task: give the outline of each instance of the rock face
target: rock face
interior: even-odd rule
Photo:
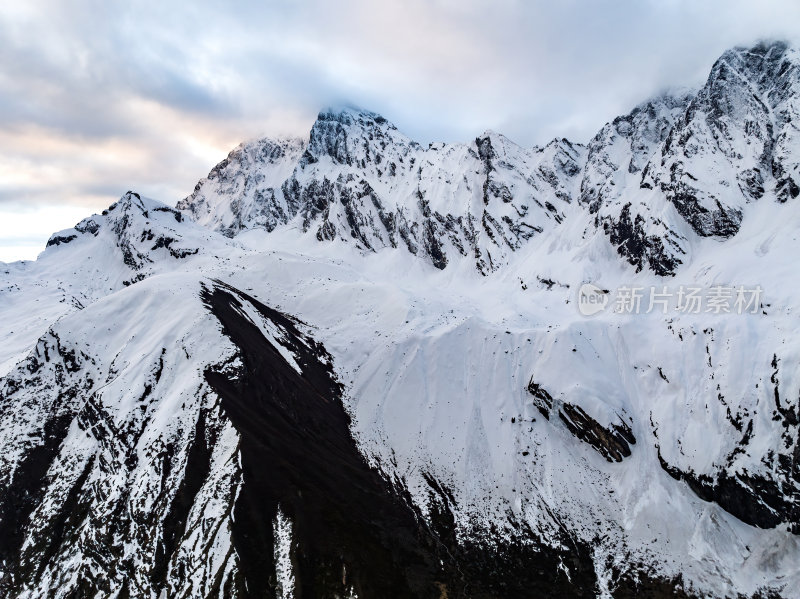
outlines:
[[[375,113],[352,109],[321,111],[300,158],[297,142],[260,141],[237,148],[200,183],[193,194],[178,204],[201,223],[231,235],[245,228],[263,227],[269,230],[292,219],[320,241],[341,240],[369,253],[385,247],[400,247],[442,269],[456,256],[469,258],[484,275],[506,263],[508,255],[537,235],[561,223],[574,196],[586,150],[561,139],[539,149],[527,150],[490,131],[468,144],[432,144],[426,149],[402,135],[396,127]],[[262,157],[257,148],[292,148]]]
[[[800,581],[800,388],[796,264],[798,251],[798,52],[779,42],[725,52],[699,91],[665,93],[606,125],[585,147],[560,138],[541,148],[525,149],[490,131],[467,143],[419,146],[374,112],[351,109],[323,110],[306,140],[261,140],[240,145],[174,209],[130,191],[105,211],[53,235],[37,261],[0,265],[0,596],[12,598],[137,597],[794,597]],[[701,310],[660,309],[647,299],[697,287],[706,293]],[[650,289],[638,312],[618,310],[623,289]],[[581,312],[581,288],[588,283],[603,303],[590,317]],[[760,290],[743,311],[734,303],[745,288]],[[731,302],[714,311],[711,291]]]
[[[587,146],[556,139],[544,148],[523,149],[501,135],[489,132],[468,144],[432,144],[426,149],[402,135],[395,126],[377,114],[353,108],[321,111],[307,142],[262,140],[238,147],[177,207],[188,212],[199,222],[230,235],[257,226],[269,231],[293,219],[320,241],[343,240],[369,252],[385,247],[402,247],[444,269],[454,258],[469,257],[483,275],[496,270],[531,239],[556,229],[567,217],[582,218],[572,204],[580,204],[628,262],[639,270],[647,268],[660,275],[673,275],[685,258],[695,236],[729,238],[739,231],[746,205],[759,200],[769,190],[770,201],[786,202],[800,194],[798,163],[796,157],[800,53],[780,42],[727,51],[715,64],[705,85],[698,91],[669,92],[648,101],[603,127]]]
[[[798,53],[782,42],[729,50],[716,62],[706,83],[697,94],[668,136],[660,152],[660,161],[647,171],[653,185],[658,186],[697,233],[703,236],[731,237],[739,230],[745,204],[759,200],[769,188],[781,203],[798,196],[796,152],[788,149],[797,145],[798,99]]]
[[[595,224],[603,230],[622,256],[639,271],[647,267],[661,276],[674,274],[682,260],[686,238],[682,236],[680,223],[675,223],[675,215],[670,213],[663,199],[646,193],[654,187],[644,180],[652,159],[659,152],[678,119],[682,117],[694,94],[686,91],[667,94],[639,105],[628,115],[619,117],[602,129],[590,142],[587,163],[582,176],[580,201],[595,217]]]
[[[534,397],[534,404],[539,412],[549,421],[553,410],[557,409],[558,418],[574,436],[590,445],[610,462],[614,461],[619,462],[624,458],[632,455],[630,446],[636,443],[630,425],[620,418],[606,427],[602,425],[593,418],[580,406],[556,400],[545,390],[531,378],[527,386],[528,392]]]
[[[276,141],[265,139],[241,145],[232,151],[227,158],[214,167],[207,177],[199,182],[190,196],[178,203],[178,209],[187,211],[196,222],[217,230],[230,238],[245,229],[258,226],[271,232],[276,226],[286,223],[296,213],[297,207],[287,202],[287,198],[283,196],[281,185],[299,159],[306,144],[301,140],[282,140]]]

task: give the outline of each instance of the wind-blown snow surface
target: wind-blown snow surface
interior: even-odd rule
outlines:
[[[798,433],[800,414],[797,271],[798,233],[798,53],[781,43],[723,54],[701,91],[662,95],[603,128],[587,147],[561,140],[529,151],[492,132],[469,144],[420,147],[378,115],[361,111],[322,111],[308,142],[256,142],[239,147],[180,204],[183,213],[130,193],[105,212],[55,235],[38,261],[0,267],[0,546],[0,592],[9,597],[70,596],[541,596],[795,595],[800,583]],[[609,291],[624,286],[761,286],[765,293],[755,313],[601,313],[588,319],[577,310],[578,288],[587,281]]]

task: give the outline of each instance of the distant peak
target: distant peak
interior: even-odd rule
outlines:
[[[178,222],[182,222],[182,214],[177,210],[157,200],[143,196],[136,192],[132,191],[128,191],[117,201],[113,203],[105,210],[100,215],[114,219],[136,216],[139,217],[150,218],[153,214],[164,213],[168,213]],[[95,219],[98,215],[94,215],[89,219]]]
[[[489,160],[503,156],[511,148],[519,146],[505,136],[491,129],[487,129],[479,136],[474,140],[478,150],[478,153],[482,160]]]
[[[573,149],[576,147],[580,147],[584,144],[574,143],[563,137],[555,138],[548,142],[543,148],[564,148]]]
[[[787,52],[792,46],[785,40],[760,40],[751,47],[741,46],[732,49],[728,52],[739,54],[754,54],[776,58],[781,56]]]
[[[788,42],[781,40],[763,40],[750,47],[741,46],[728,50],[721,55],[712,68],[710,78],[714,79],[729,69],[733,69],[746,78],[754,80],[777,77],[783,72],[782,65],[786,60],[798,62],[798,53]]]
[[[373,123],[379,125],[387,125],[392,128],[395,127],[380,114],[354,106],[348,105],[323,108],[318,114],[317,121],[333,121],[348,125]]]
[[[391,140],[392,143],[408,143],[394,125],[377,113],[351,106],[343,106],[323,109],[312,127],[308,147],[300,162],[302,167],[315,162],[319,157],[327,156],[339,163],[351,164],[367,157],[360,155],[365,151],[363,147],[365,140],[384,139]]]
[[[123,210],[127,210],[133,205],[137,206],[144,210],[142,206],[142,199],[139,193],[129,190],[120,197],[120,199],[113,203],[104,211],[104,215],[109,212],[112,212],[118,209]]]
[[[121,198],[116,202],[109,206],[108,211],[112,211],[119,207],[123,210],[127,210],[132,207],[136,207],[143,212],[147,210],[146,203],[155,203],[155,201],[147,198],[143,198],[139,193],[129,190],[121,196]]]
[[[488,139],[495,143],[502,144],[510,143],[513,144],[513,142],[506,136],[498,132],[491,129],[487,129],[477,138],[480,140]]]

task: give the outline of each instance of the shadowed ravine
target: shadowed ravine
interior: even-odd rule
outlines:
[[[340,402],[341,386],[336,382],[325,349],[309,339],[307,346],[292,320],[250,298],[245,298],[265,316],[286,332],[289,345],[304,373],[300,375],[262,334],[259,328],[241,315],[239,301],[226,287],[204,292],[203,299],[222,324],[224,332],[240,349],[243,368],[235,379],[208,369],[206,379],[221,397],[223,409],[241,435],[240,448],[244,483],[235,508],[234,544],[241,561],[241,572],[248,585],[243,595],[251,597],[271,597],[275,586],[272,528],[278,505],[294,524],[295,597],[347,596],[351,584],[360,597],[415,597],[438,596],[436,582],[443,582],[432,549],[423,545],[433,541],[410,508],[393,493],[390,485],[364,462],[349,432],[349,420]]]

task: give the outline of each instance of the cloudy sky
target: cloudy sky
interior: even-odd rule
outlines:
[[[218,1],[168,2],[88,0],[30,0],[0,3],[0,261],[36,257],[49,234],[109,205],[129,188],[173,205],[239,141],[266,135],[306,135],[320,107],[347,103],[378,111],[420,142],[467,140],[487,129],[498,130],[525,146],[544,143],[556,135],[586,142],[604,123],[667,86],[698,86],[721,51],[766,37],[800,42],[800,4],[795,0],[615,0],[470,0]]]

